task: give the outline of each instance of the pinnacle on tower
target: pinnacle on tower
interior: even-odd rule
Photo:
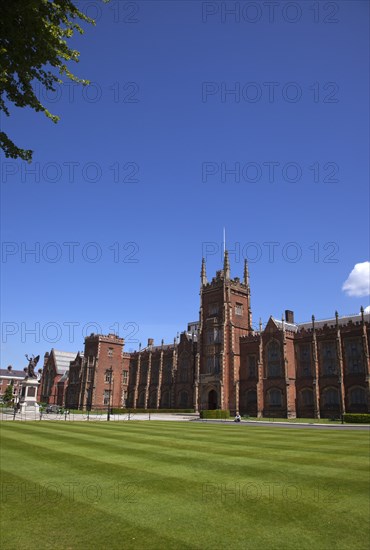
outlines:
[[[249,287],[249,272],[248,263],[246,259],[244,261],[244,284]]]
[[[225,249],[224,258],[224,278],[226,279],[230,279],[230,267],[228,251],[226,250]]]
[[[201,284],[202,286],[206,285],[208,281],[207,282],[206,269],[206,263],[204,258],[202,258],[201,276]]]

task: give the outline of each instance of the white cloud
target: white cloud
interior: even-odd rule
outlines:
[[[364,309],[364,313],[370,313],[370,305],[368,306]]]
[[[342,286],[342,290],[350,296],[354,296],[358,297],[370,295],[370,261],[365,261],[367,262],[357,263],[352,270],[347,279]]]

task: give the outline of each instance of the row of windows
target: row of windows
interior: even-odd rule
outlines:
[[[106,370],[105,373],[105,382],[107,383],[111,383],[113,380],[113,376],[112,378],[113,372],[110,370]],[[122,382],[123,384],[127,384],[128,382],[128,370],[123,370],[122,373]]]
[[[219,314],[219,305],[216,301],[215,303],[210,303],[208,307],[208,317],[210,317],[215,316]],[[235,315],[243,315],[244,311],[244,308],[242,303],[236,303],[235,305],[234,312],[235,310]]]
[[[191,405],[191,395],[185,391],[180,391],[177,397],[177,405],[180,408],[189,408]],[[160,396],[160,408],[169,408],[171,404],[170,401],[170,393],[167,391]],[[148,408],[157,408],[157,400],[158,396],[156,391],[149,393],[148,400]],[[145,407],[146,392],[141,392],[138,397],[137,406],[141,408]]]
[[[185,383],[190,381],[192,377],[192,372],[189,368],[184,368],[177,371],[177,381],[180,382]],[[171,384],[173,380],[173,376],[172,369],[164,369],[162,373],[162,377],[161,379],[163,384]],[[157,385],[159,382],[159,372],[153,373],[149,382],[150,384]],[[146,385],[147,381],[147,375],[142,373],[139,383],[142,385]]]
[[[8,380],[0,380],[0,387],[5,387],[9,385],[18,386],[20,385],[20,381]]]
[[[339,392],[337,388],[328,388],[323,390],[320,401],[322,406],[330,408],[339,406]],[[361,387],[353,387],[348,390],[348,398],[350,405],[366,405],[367,401],[366,390]],[[283,391],[277,388],[272,388],[267,393],[267,398],[269,406],[283,406]],[[307,388],[298,393],[298,398],[302,406],[311,407],[314,405],[314,397],[313,390]],[[245,401],[247,405],[252,405],[257,403],[257,394],[256,390],[248,390],[245,395]]]
[[[167,384],[172,382],[172,361],[171,363],[167,363],[163,365],[162,374],[162,382]],[[148,375],[148,366],[146,363],[141,365],[140,372],[140,377],[139,384],[146,384]],[[159,365],[157,364],[151,367],[151,378],[150,383],[154,384],[159,382]]]
[[[361,338],[355,339],[344,340],[345,364],[347,373],[355,374],[364,372],[365,368],[365,364],[362,347]],[[320,374],[329,376],[338,374],[338,362],[336,342],[324,342],[319,345]],[[277,377],[282,376],[282,356],[280,343],[276,340],[272,340],[267,346],[266,351],[266,373],[268,377]],[[310,344],[302,344],[297,347],[297,367],[299,376],[310,376],[312,373],[312,356]],[[252,378],[257,376],[256,359],[256,355],[249,355],[247,359],[248,376]]]
[[[345,339],[343,344],[344,350],[344,356],[347,372],[352,373],[360,373],[364,371],[364,359],[361,338],[355,339]],[[320,366],[322,374],[331,375],[338,374],[338,365],[339,367],[337,344],[333,341],[319,343],[318,349]],[[299,346],[298,362],[301,372],[309,374],[311,370],[312,358],[311,348],[310,344],[304,344]]]
[[[189,382],[192,376],[192,367],[191,356],[185,352],[179,358],[179,362],[177,370],[177,380],[180,382]],[[173,364],[172,360],[167,362],[163,365],[162,374],[162,381],[164,384],[168,384],[172,383],[173,375]],[[159,361],[156,361],[151,364],[150,384],[158,384],[159,380],[160,365]],[[140,369],[140,384],[147,384],[148,368],[149,370],[148,363],[143,362]]]

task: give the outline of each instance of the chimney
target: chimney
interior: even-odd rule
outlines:
[[[285,310],[285,321],[288,323],[294,324],[294,312],[290,310]]]

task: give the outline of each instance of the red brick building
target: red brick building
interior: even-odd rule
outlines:
[[[243,279],[231,278],[228,255],[225,251],[224,266],[211,281],[207,281],[205,261],[201,262],[200,319],[195,331],[182,333],[179,343],[175,338],[174,344],[157,346],[149,339],[147,348],[131,355],[130,363],[129,406],[136,408],[192,408],[196,410],[220,408],[253,416],[298,417],[334,417],[346,412],[370,412],[370,372],[369,349],[370,315],[362,312],[357,315],[333,318],[325,321],[295,324],[293,312],[287,310],[283,320],[270,319],[264,329],[253,330],[248,267],[245,261]]]
[[[248,267],[245,261],[243,279],[231,278],[228,253],[225,252],[223,269],[208,283],[205,261],[202,261],[201,273],[199,322],[189,323],[187,330],[174,340],[173,344],[154,345],[154,341],[149,338],[147,347],[131,354],[124,352],[124,340],[111,333],[107,336],[93,334],[86,338],[84,353],[71,354],[69,371],[66,361],[62,372],[55,352],[45,359],[46,368],[50,375],[43,377],[43,397],[50,399],[55,394],[57,400],[64,399],[67,407],[74,408],[107,407],[124,407],[149,409],[227,409],[254,416],[297,417],[334,417],[346,412],[370,412],[370,370],[369,349],[370,315],[361,310],[361,314],[343,317],[337,314],[331,319],[300,324],[295,324],[293,312],[287,310],[283,320],[270,318],[265,328],[253,329],[252,324],[251,297]]]
[[[50,353],[46,352],[44,358],[44,365],[38,391],[38,400],[44,403],[64,405],[64,397],[67,381],[67,377],[64,377],[63,381],[63,391],[60,386],[58,392],[58,384],[64,375],[68,372],[70,363],[76,356],[76,352],[69,352],[59,351],[52,348]]]
[[[14,402],[18,402],[21,391],[21,386],[22,382],[25,378],[27,373],[27,369],[21,370],[16,370],[10,365],[5,369],[0,369],[0,399],[5,394],[6,389],[9,385],[13,385],[13,390]]]
[[[163,341],[160,346],[154,346],[153,339],[148,339],[148,346],[140,351],[131,354],[130,361],[128,401],[128,406],[134,408],[167,409],[175,408],[180,409],[197,409],[197,395],[195,383],[196,343],[196,333],[187,331],[181,334],[179,339],[175,338],[173,345],[165,345]]]
[[[117,407],[125,407],[127,398],[128,378],[130,355],[123,352],[124,340],[113,334],[105,335],[92,334],[85,338],[85,347],[84,354],[78,353],[74,360],[70,363],[68,385],[65,404],[68,408],[83,409]]]

